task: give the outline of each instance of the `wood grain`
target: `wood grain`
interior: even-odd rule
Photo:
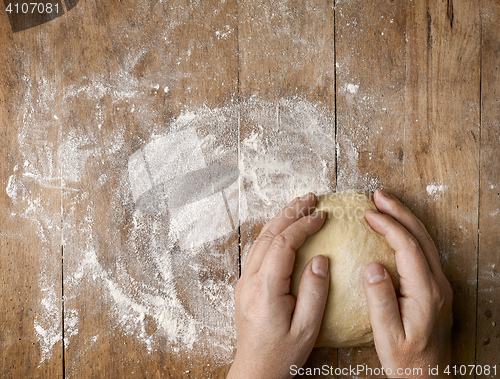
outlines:
[[[478,281],[476,355],[476,364],[481,365],[497,366],[498,371],[500,344],[500,313],[497,305],[500,294],[499,280],[500,244],[498,229],[500,222],[500,179],[497,165],[500,160],[500,37],[499,29],[500,21],[500,4],[495,1],[483,1],[481,12],[482,27],[481,80],[481,125],[480,142],[481,146],[480,167],[479,239],[478,260]],[[493,370],[487,377],[495,377]]]
[[[453,304],[454,324],[452,335],[452,364],[473,364],[475,359],[477,276],[478,218],[479,184],[478,172],[479,164],[479,142],[480,24],[479,11],[477,6],[468,1],[448,1],[453,11],[448,8],[446,2],[407,2],[407,65],[405,143],[404,199],[406,204],[426,225],[439,250],[445,274],[453,287],[455,300]]]
[[[78,334],[71,338],[66,350],[66,373],[75,377],[105,376],[114,378],[173,377],[177,378],[224,377],[227,367],[219,367],[210,355],[210,348],[200,351],[181,348],[175,353],[175,345],[150,312],[146,312],[145,319],[128,331],[127,326],[120,318],[122,312],[115,304],[117,291],[133,299],[140,295],[140,288],[148,285],[154,289],[161,272],[150,253],[157,243],[165,243],[170,218],[168,208],[160,208],[145,221],[151,225],[159,225],[159,230],[152,229],[140,234],[134,226],[134,206],[117,200],[117,191],[123,191],[123,177],[127,175],[127,158],[150,141],[153,134],[164,135],[172,122],[186,109],[195,110],[203,106],[216,107],[224,106],[237,92],[237,64],[235,22],[236,1],[209,1],[201,2],[179,1],[166,3],[125,1],[106,3],[86,2],[71,13],[67,24],[80,23],[81,30],[70,30],[67,36],[68,55],[74,59],[73,70],[64,71],[65,81],[85,87],[85,76],[108,89],[103,97],[95,99],[84,94],[77,99],[86,106],[69,107],[64,114],[75,125],[95,129],[95,116],[89,109],[101,108],[102,129],[90,132],[92,143],[112,149],[114,144],[121,143],[120,153],[103,152],[90,162],[78,188],[91,196],[94,221],[89,231],[85,215],[89,213],[88,202],[75,200],[74,192],[65,193],[64,207],[69,227],[83,231],[77,235],[73,232],[64,247],[66,326],[71,322],[72,311],[78,314]],[[217,266],[217,261],[206,263],[207,280],[219,276],[234,283],[238,274],[238,238],[234,238],[219,250],[225,251],[232,266],[229,272],[212,273],[210,266]],[[97,261],[107,275],[102,278],[85,277],[73,285],[82,257],[82,251],[95,251]],[[180,301],[194,313],[199,313],[197,300],[192,298],[196,283],[186,281],[196,279],[187,275],[176,278]],[[234,142],[237,137],[237,120],[234,114],[228,122],[225,138]],[[179,259],[184,253],[178,245],[166,253],[181,266],[190,263]],[[128,84],[121,77],[130,78],[130,91],[137,91],[131,98],[121,98],[115,94]],[[151,294],[168,296],[161,287]],[[236,167],[237,148],[231,153]],[[116,141],[121,129],[124,141]],[[103,182],[101,176],[107,172],[107,179]],[[71,71],[78,72],[79,76],[74,78]],[[137,237],[131,246],[131,235]],[[216,31],[227,33],[222,38]],[[216,251],[211,251],[210,256],[217,256]],[[200,136],[208,131],[199,130]]]
[[[47,23],[26,29],[26,19],[12,29],[7,13],[0,13],[0,129],[2,151],[0,208],[0,377],[126,377],[223,378],[229,365],[215,362],[209,348],[204,353],[175,348],[150,315],[138,323],[145,329],[127,329],[108,284],[127,291],[129,298],[138,298],[141,285],[158,286],[158,270],[148,253],[170,223],[168,211],[159,211],[148,219],[149,225],[166,225],[134,244],[134,206],[126,179],[128,157],[151,142],[153,136],[170,132],[171,123],[189,111],[223,112],[223,124],[199,123],[197,132],[200,139],[212,133],[214,125],[222,125],[219,143],[228,149],[226,164],[238,165],[238,144],[254,135],[264,135],[268,146],[283,146],[282,161],[294,162],[294,152],[286,151],[287,139],[301,141],[300,130],[307,127],[314,108],[332,142],[326,170],[331,189],[383,187],[401,199],[424,222],[438,246],[444,270],[455,292],[452,364],[497,365],[500,346],[498,250],[500,84],[500,6],[496,0],[405,1],[317,0],[310,2],[256,0],[139,2],[132,0],[102,2],[81,0],[73,9]],[[224,280],[233,286],[238,276],[238,235],[233,235],[203,255],[204,279]],[[314,349],[305,367],[364,365],[375,367],[379,364],[374,348],[340,349]],[[249,202],[250,217],[240,225],[243,256],[265,222],[251,217],[263,209],[277,209],[286,204]],[[195,304],[195,290],[190,276],[179,275],[177,288],[183,304]],[[103,276],[94,278],[95,267],[85,261],[94,254]],[[176,263],[181,264],[180,246],[176,246]],[[300,161],[297,173],[312,162]],[[279,132],[264,134],[262,125]]]
[[[44,185],[40,180],[38,168],[50,158],[45,153],[46,147],[58,143],[59,125],[50,122],[45,129],[31,133],[37,120],[46,120],[51,116],[45,106],[56,107],[57,97],[49,105],[40,101],[43,97],[35,84],[43,77],[57,82],[58,61],[43,61],[50,49],[41,42],[52,30],[50,24],[43,33],[34,28],[13,36],[7,16],[2,13],[0,20],[0,64],[2,68],[0,79],[0,134],[2,138],[2,162],[0,172],[0,181],[3,189],[0,193],[0,249],[2,257],[0,263],[0,377],[63,377],[62,350],[61,266],[60,229],[61,219],[58,213],[61,201],[60,189],[56,186]],[[27,156],[34,157],[33,166],[26,167],[21,164]],[[36,216],[45,209],[52,217],[43,219]],[[45,304],[41,301],[48,296],[53,296],[54,303]],[[52,313],[47,317],[41,316],[48,308]],[[51,51],[56,54],[60,51],[56,47]]]
[[[341,1],[337,3],[335,21],[336,31],[337,103],[336,101],[338,151],[337,184],[338,189],[361,188],[372,190],[382,187],[400,197],[403,192],[403,182],[405,94],[405,44],[406,10],[403,2],[382,1],[369,3],[362,1]],[[380,367],[374,346],[339,350],[338,366],[344,368],[365,365],[373,369]],[[361,377],[374,377],[362,372]]]
[[[259,119],[252,116],[256,114],[267,115],[265,119],[274,119],[271,115],[276,114],[276,123],[281,122],[301,128],[301,120],[296,119],[297,113],[293,105],[289,107],[280,106],[280,99],[300,99],[318,105],[331,115],[333,126],[334,118],[334,34],[333,1],[292,2],[259,0],[255,1],[239,1],[239,10],[240,86],[240,99],[246,99],[253,96],[266,101],[257,113],[250,107],[240,109],[240,140],[244,140],[254,132],[259,134]],[[319,367],[324,364],[336,366],[336,350],[323,348],[314,350],[305,367]],[[242,225],[241,236],[243,252],[258,235],[264,223],[252,225]],[[283,146],[282,156],[286,159],[288,152],[286,148],[287,144],[281,142],[276,134],[265,140],[272,145]],[[334,187],[334,171],[335,153],[332,145],[330,175],[333,190]],[[300,196],[304,193],[295,193],[278,206],[282,207],[295,196]],[[253,208],[262,207],[262,204],[248,204],[250,216]],[[332,127],[329,134],[334,138],[334,131]],[[312,161],[311,170],[316,170]],[[308,188],[306,192],[314,189]]]
[[[242,99],[256,94],[266,100],[274,100],[280,97],[300,95],[307,100],[322,102],[332,110],[334,106],[333,79],[334,72],[333,61],[333,2],[329,0],[304,3],[296,1],[238,1],[240,65],[240,79],[239,92]]]

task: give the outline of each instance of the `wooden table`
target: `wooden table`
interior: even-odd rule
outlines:
[[[2,149],[0,211],[0,377],[32,377],[195,378],[224,377],[230,365],[235,345],[232,292],[244,256],[266,219],[293,197],[308,191],[382,187],[395,194],[424,222],[438,246],[446,274],[454,290],[453,364],[500,364],[500,283],[499,264],[500,180],[500,4],[498,0],[396,1],[383,0],[293,1],[236,0],[102,1],[81,0],[58,3],[66,13],[47,22],[0,13],[0,124]],[[324,349],[314,350],[308,366],[379,365],[374,348]]]

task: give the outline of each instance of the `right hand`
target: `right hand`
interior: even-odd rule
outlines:
[[[452,322],[452,289],[442,270],[437,249],[422,223],[400,201],[380,190],[376,190],[374,197],[375,204],[379,211],[366,211],[366,218],[371,227],[379,233],[385,236],[389,244],[395,251],[396,264],[400,278],[400,289],[401,297],[397,298],[392,282],[385,268],[378,263],[372,262],[365,267],[364,284],[368,303],[376,350],[386,374],[390,377],[431,377],[428,372],[429,367],[439,366],[439,377],[446,377],[442,370],[450,363],[450,342]],[[417,375],[413,368],[422,368],[422,373]]]

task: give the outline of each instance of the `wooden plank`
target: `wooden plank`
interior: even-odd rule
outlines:
[[[167,209],[137,218],[130,192],[129,157],[151,145],[152,137],[194,126],[207,162],[235,165],[238,106],[229,103],[237,91],[237,36],[239,32],[240,76],[240,163],[250,215],[240,219],[244,254],[267,218],[290,198],[308,190],[335,189],[335,142],[338,142],[338,186],[384,187],[398,196],[425,222],[439,246],[446,272],[455,290],[454,364],[474,363],[494,365],[499,344],[496,270],[492,262],[498,261],[496,226],[498,191],[495,165],[498,118],[498,6],[494,1],[482,0],[482,112],[479,120],[479,11],[466,1],[408,2],[405,15],[401,5],[338,1],[337,8],[337,60],[338,140],[334,133],[333,2],[299,3],[248,1],[200,4],[181,1],[163,3],[112,2],[103,7],[93,2],[82,2],[69,13],[41,26],[12,35],[7,18],[0,20],[2,73],[0,91],[0,116],[5,162],[0,175],[7,190],[1,194],[0,243],[4,258],[0,264],[0,354],[4,376],[55,377],[64,375],[60,322],[61,269],[60,232],[61,183],[64,188],[64,308],[66,374],[76,376],[127,376],[222,377],[227,370],[223,353],[232,354],[227,344],[212,345],[221,356],[198,356],[184,349],[187,333],[175,347],[159,331],[158,316],[138,298],[147,289],[159,299],[168,299],[169,291],[162,287],[170,262],[151,252],[170,241],[162,232],[172,219]],[[205,283],[218,300],[222,283],[234,284],[237,272],[237,239],[234,234],[216,239],[221,249],[199,262],[208,269],[176,277],[179,300],[197,317],[209,319],[215,314],[212,307],[199,307],[191,275],[201,274],[194,282]],[[377,363],[372,349],[340,351],[339,365],[357,362],[371,366]],[[307,363],[308,367],[338,364],[335,350],[317,349]],[[402,107],[403,69],[402,31],[407,28],[406,106]],[[184,265],[181,242],[176,242],[174,264]],[[401,146],[401,123],[406,109],[404,152]],[[30,201],[40,199],[36,214],[28,212]],[[481,231],[478,250],[477,207],[479,203]],[[24,126],[28,138],[18,139]],[[394,22],[385,25],[392,11]],[[261,186],[258,193],[252,174]],[[260,163],[267,173],[255,169]],[[482,146],[479,166],[479,137]]]
[[[57,104],[57,94],[48,98],[43,91],[44,81],[57,81],[57,62],[43,59],[48,54],[59,54],[57,47],[51,50],[40,41],[52,32],[50,24],[43,28],[26,30],[14,35],[6,15],[2,15],[0,22],[0,64],[2,68],[0,79],[0,129],[2,149],[2,164],[0,168],[0,180],[2,188],[0,196],[0,250],[2,255],[0,269],[0,377],[63,377],[61,286],[60,210],[61,194],[58,185],[56,157],[49,148],[58,141],[59,125],[52,121],[52,115],[47,108]]]
[[[240,95],[244,98],[254,95],[273,100],[278,96],[303,96],[306,100],[323,102],[328,109],[333,109],[334,93],[332,92],[334,79],[333,74],[334,68],[332,63],[334,58],[333,43],[333,1],[314,1],[307,4],[296,1],[288,2],[280,1],[273,3],[261,0],[252,2],[243,0],[239,5],[239,44],[241,60],[240,81]]]
[[[408,1],[407,6],[407,80],[405,138],[406,146],[404,179],[405,189],[405,203],[426,225],[439,250],[445,273],[454,290],[452,345],[452,364],[473,364],[475,359],[478,227],[477,223],[479,183],[478,179],[479,157],[480,28],[479,9],[476,4],[467,1],[455,0],[446,2],[420,1]]]
[[[335,23],[336,28],[337,128],[338,153],[337,186],[339,190],[350,188],[359,188],[372,190],[381,187],[401,198],[403,191],[405,65],[405,45],[406,11],[404,2],[387,1],[371,2],[357,1],[337,1]],[[374,347],[372,346],[339,350],[339,367],[346,368],[362,365],[374,369],[381,366]],[[361,377],[373,377],[365,373],[361,373]]]
[[[199,186],[199,180],[215,181],[205,171],[177,191],[177,204],[175,208],[159,189],[164,182],[177,183],[193,170],[218,162],[237,167],[237,114],[229,103],[237,91],[236,1],[209,1],[201,2],[179,1],[160,2],[113,1],[103,6],[98,2],[86,2],[69,13],[57,37],[64,41],[69,62],[61,74],[66,85],[64,107],[60,119],[72,127],[62,137],[67,144],[65,174],[68,179],[64,193],[65,232],[64,263],[66,374],[77,377],[193,377],[224,377],[232,357],[234,338],[231,291],[238,274],[238,232],[219,222],[210,211],[189,219],[191,209],[182,206],[190,199],[180,196]],[[220,225],[225,235],[201,235],[197,241],[194,235],[198,229],[204,232]],[[234,199],[227,195],[225,199],[234,209]],[[214,211],[223,199],[220,192]]]
[[[311,191],[322,192],[335,190],[334,87],[334,48],[333,1],[292,2],[284,1],[239,1],[239,14],[240,87],[240,165],[243,189],[248,209],[248,221],[241,224],[241,236],[243,260],[253,240],[257,237],[263,224],[294,197]],[[315,349],[305,367],[319,367],[324,364],[336,366],[336,349]]]
[[[500,331],[500,308],[498,301],[500,294],[500,277],[498,265],[500,261],[500,240],[498,229],[500,222],[500,182],[498,162],[500,161],[500,63],[500,4],[496,1],[484,0],[481,4],[482,35],[481,90],[481,129],[480,140],[481,148],[480,171],[479,249],[478,266],[478,301],[477,314],[476,365],[496,365],[497,375],[499,371]],[[487,377],[495,377],[492,370]]]

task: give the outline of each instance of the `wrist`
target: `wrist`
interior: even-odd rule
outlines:
[[[226,379],[253,379],[257,378],[262,379],[290,378],[290,374],[288,371],[284,372],[283,368],[270,366],[262,366],[263,360],[253,360],[246,358],[248,357],[242,359],[236,354]]]
[[[227,379],[245,379],[249,378],[249,379],[253,377],[251,368],[245,366],[244,361],[243,361],[239,358],[238,354],[236,354],[228,374]]]

